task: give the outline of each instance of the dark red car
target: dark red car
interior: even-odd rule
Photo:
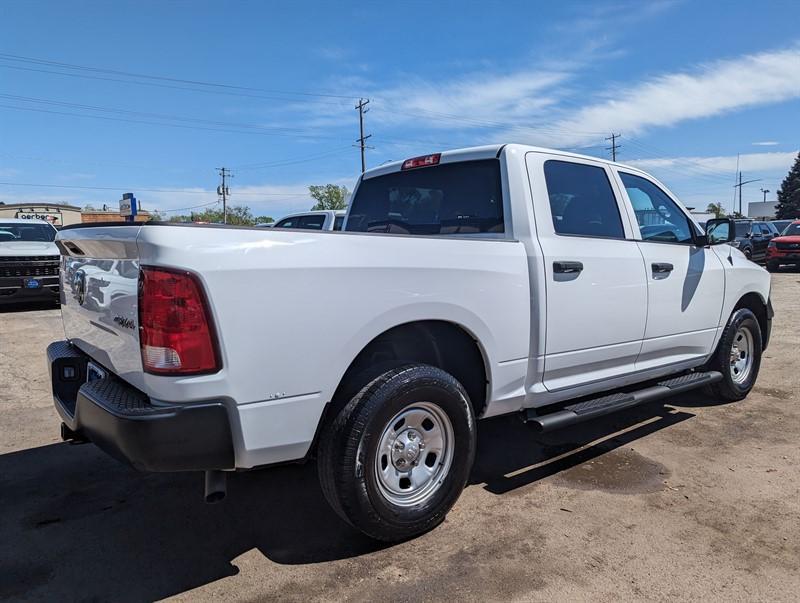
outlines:
[[[789,224],[779,236],[775,237],[769,242],[766,253],[766,263],[767,269],[771,272],[776,272],[781,265],[789,265],[800,266],[800,219]]]

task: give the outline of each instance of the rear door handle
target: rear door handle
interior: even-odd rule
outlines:
[[[673,271],[674,267],[671,263],[652,263],[652,270],[654,274],[662,274],[669,273]]]
[[[571,274],[576,273],[580,273],[583,269],[583,265],[581,262],[573,261],[553,261],[553,269],[554,273]]]

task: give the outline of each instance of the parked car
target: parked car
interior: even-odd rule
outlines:
[[[800,266],[800,219],[789,224],[784,230],[782,234],[772,239],[768,245],[766,259],[766,264],[768,272],[774,272],[778,270],[781,265],[787,265]]]
[[[790,219],[788,220],[775,220],[771,221],[771,223],[778,233],[782,234],[785,229],[795,221]]]
[[[341,230],[346,213],[346,211],[340,210],[319,210],[289,215],[281,219],[274,224],[273,228],[286,228],[316,230]]]
[[[59,251],[54,241],[57,231],[51,224],[43,220],[0,218],[0,303],[9,302],[38,300],[59,301]]]
[[[431,529],[441,522],[466,485],[476,453],[476,420],[514,412],[540,432],[563,428],[694,388],[707,387],[717,400],[741,400],[753,388],[771,328],[770,276],[729,244],[736,231],[732,219],[709,220],[704,234],[675,196],[645,171],[596,158],[520,145],[494,145],[432,154],[374,168],[359,177],[342,234],[171,225],[81,226],[64,228],[56,239],[63,255],[88,267],[109,259],[128,265],[116,307],[86,306],[70,295],[61,307],[66,339],[47,348],[56,407],[63,421],[63,439],[88,439],[117,458],[147,471],[205,471],[207,501],[225,496],[225,472],[316,458],[322,491],[335,512],[373,538],[398,542]],[[102,274],[86,271],[85,288]]]
[[[736,239],[730,244],[739,249],[748,259],[757,262],[761,262],[765,261],[768,244],[772,238],[778,234],[776,229],[768,222],[763,222],[751,220],[736,220]]]

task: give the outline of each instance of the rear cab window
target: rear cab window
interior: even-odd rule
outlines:
[[[467,235],[502,236],[505,230],[500,168],[499,159],[489,159],[442,164],[390,173],[365,179],[360,183],[352,201],[345,228],[349,232],[389,233],[411,235]]]

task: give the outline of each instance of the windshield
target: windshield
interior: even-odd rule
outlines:
[[[499,161],[493,159],[447,164],[391,173],[366,179],[359,183],[344,230],[351,232],[374,232],[419,235],[459,235],[483,233],[499,234],[504,232],[504,224]]]
[[[736,222],[735,232],[737,238],[741,238],[746,236],[750,231],[750,222]]]
[[[800,223],[793,223],[786,227],[781,234],[783,236],[800,236]]]
[[[0,222],[0,242],[10,242],[29,241],[50,242],[54,241],[56,234],[56,230],[48,224],[40,223],[6,223]]]

